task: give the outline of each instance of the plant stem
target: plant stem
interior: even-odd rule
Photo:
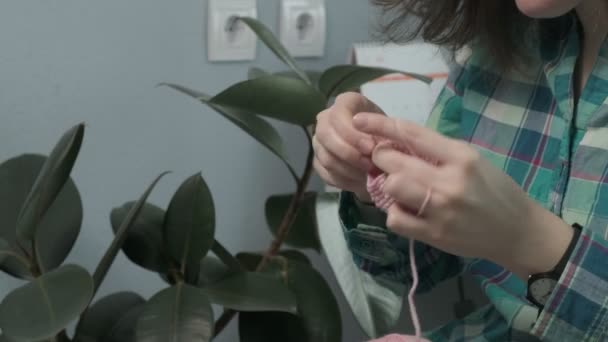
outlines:
[[[237,311],[230,309],[226,309],[218,319],[215,323],[214,329],[213,338],[217,337],[226,327],[232,320],[236,315]]]
[[[300,207],[311,177],[313,172],[314,151],[312,147],[312,139],[306,127],[303,127],[304,131],[309,143],[309,150],[304,172],[302,178],[298,181],[296,193],[293,197],[285,214],[279,226],[276,237],[272,242],[262,259],[256,268],[256,271],[262,271],[267,265],[271,258],[277,254],[288,235],[297,213]],[[216,321],[214,329],[214,337],[219,335],[236,315],[239,312],[229,309],[224,311],[220,318]]]
[[[216,240],[215,240],[213,245],[211,249],[214,254],[223,262],[229,267],[231,271],[236,272],[240,272],[245,271],[245,269],[238,260],[233,257],[227,249]]]
[[[172,266],[169,270],[169,276],[172,281],[176,283],[179,283],[184,282],[184,273],[181,271],[173,267]]]
[[[287,211],[284,216],[277,232],[277,237],[272,241],[271,245],[258,265],[255,271],[260,271],[267,265],[271,258],[277,254],[288,235],[293,222],[302,203],[303,198],[312,174],[313,169],[312,165],[313,165],[314,152],[311,145],[307,159],[305,171],[298,186],[297,191],[290,204]]]
[[[41,274],[40,268],[37,263],[38,263],[37,259],[35,246],[32,240],[32,253],[31,255],[18,239],[16,239],[16,247],[22,252],[23,256],[19,255],[18,252],[8,252],[7,255],[13,256],[25,266],[27,271],[35,278],[39,277]]]
[[[16,242],[16,246],[26,258],[31,259],[31,255],[29,253],[22,245],[17,238]]]
[[[41,275],[45,272],[43,264],[39,254],[37,250],[37,245],[36,236],[32,241],[32,262],[35,270],[34,273],[37,273],[36,276],[40,276]]]

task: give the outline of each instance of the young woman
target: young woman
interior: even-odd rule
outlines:
[[[376,0],[394,20],[388,27],[390,34],[406,32],[405,16],[418,15],[417,21],[408,20],[410,33],[456,49],[464,47],[471,52],[451,74],[426,127],[389,118],[369,100],[353,92],[338,97],[332,107],[319,114],[315,138],[316,170],[326,182],[342,189],[338,212],[342,230],[326,227],[321,233],[329,258],[341,266],[335,269],[356,315],[369,335],[382,335],[394,326],[404,293],[411,283],[407,239],[419,241],[415,250],[420,271],[422,292],[465,271],[473,275],[492,303],[465,318],[426,334],[432,341],[601,341],[608,340],[608,89],[608,0]],[[374,207],[366,190],[366,174],[373,164],[388,174],[383,190],[397,201],[384,214]],[[387,138],[410,148],[415,154],[438,162],[433,164],[391,148],[375,148],[377,138]],[[422,213],[415,215],[426,200]]]

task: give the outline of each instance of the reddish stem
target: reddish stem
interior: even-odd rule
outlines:
[[[302,178],[298,181],[296,194],[294,195],[286,212],[279,226],[276,237],[272,242],[262,259],[256,268],[257,272],[262,271],[268,264],[272,257],[279,252],[282,245],[289,234],[290,229],[296,217],[297,212],[302,204],[304,195],[313,172],[314,151],[312,147],[311,138],[308,131],[304,129],[309,142],[309,149],[305,169]],[[227,308],[215,323],[214,332],[214,337],[219,335],[231,321],[235,317],[238,312]]]

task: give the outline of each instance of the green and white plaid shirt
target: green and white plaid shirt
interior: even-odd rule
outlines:
[[[421,277],[420,293],[428,291],[441,282],[465,271],[473,276],[492,303],[464,319],[452,322],[426,335],[435,341],[608,341],[608,40],[602,47],[597,62],[576,106],[573,95],[573,75],[580,47],[576,18],[573,14],[559,19],[559,34],[544,38],[537,44],[539,53],[529,58],[524,71],[503,73],[483,62],[475,51],[462,65],[452,72],[429,120],[429,125],[447,136],[467,141],[494,165],[510,176],[535,200],[570,224],[579,223],[584,230],[561,278],[545,309],[537,318],[538,310],[525,300],[526,284],[506,269],[485,260],[465,260],[422,244],[416,246]],[[393,328],[399,314],[405,292],[411,283],[406,240],[388,231],[383,225],[382,215],[357,203],[350,193],[343,192],[338,201],[329,197],[319,203],[319,217],[322,222],[321,239],[340,284],[355,314],[365,331],[372,336],[382,335]]]

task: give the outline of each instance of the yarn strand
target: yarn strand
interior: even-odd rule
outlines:
[[[422,337],[422,331],[417,308],[415,302],[415,296],[419,283],[419,277],[415,252],[415,239],[409,239],[409,258],[412,277],[412,282],[410,290],[408,294],[408,300],[410,315],[415,332],[415,336],[392,334],[370,342],[418,342],[429,341]],[[386,211],[394,204],[395,200],[385,193],[383,188],[387,176],[380,170],[376,168],[368,173],[367,187],[373,201],[379,209]],[[413,151],[405,146],[400,146],[394,143],[387,141],[383,141],[377,144],[376,148],[381,145],[387,145],[400,151],[411,155],[417,157]],[[431,199],[432,191],[429,187],[427,191],[426,196],[416,215],[418,217],[422,216]]]
[[[409,245],[409,252],[410,266],[413,280],[411,288],[408,297],[408,301],[410,309],[410,313],[412,322],[415,329],[415,335],[418,340],[420,340],[422,335],[421,326],[417,308],[416,306],[414,297],[419,283],[419,278],[416,260],[415,249],[415,240],[410,238]],[[424,212],[430,200],[432,193],[430,189],[428,189],[425,199],[423,203],[419,209],[417,216],[421,216]]]
[[[413,280],[412,285],[409,292],[408,299],[409,306],[411,318],[415,331],[415,335],[416,339],[420,339],[422,334],[420,321],[414,297],[417,289],[419,280],[414,248],[415,244],[415,240],[410,239],[409,244],[409,248],[410,266]]]

